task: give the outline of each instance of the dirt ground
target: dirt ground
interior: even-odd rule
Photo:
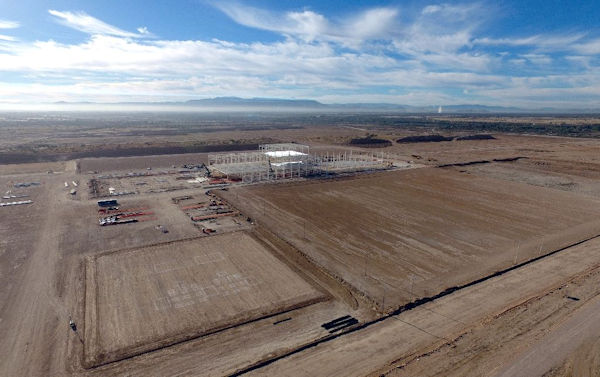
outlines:
[[[90,260],[86,270],[86,364],[95,365],[116,360],[135,354],[244,322],[311,304],[324,299],[325,295],[301,279],[264,249],[258,242],[244,232],[235,232],[201,239],[154,246],[149,248],[113,252],[97,255]]]
[[[596,377],[600,376],[600,361],[599,357],[600,353],[600,336],[586,340],[582,345],[569,355],[568,359],[563,362],[562,365],[555,367],[546,373],[543,377],[568,377],[585,376]]]
[[[388,153],[392,153],[402,158],[424,164],[435,165],[520,157],[535,158],[543,160],[552,159],[571,161],[576,164],[583,163],[600,163],[600,145],[596,139],[582,139],[548,136],[514,135],[505,134],[492,134],[496,139],[488,140],[454,141],[404,144],[395,144],[388,148],[380,149]],[[391,140],[407,134],[394,131],[387,134]]]
[[[499,350],[500,364],[507,362],[503,357],[508,355],[509,360],[532,344],[528,335],[518,338],[532,326],[536,335],[537,322],[548,320],[541,327],[550,328],[565,317],[576,313],[578,303],[563,296],[558,300],[540,301],[541,305],[536,308],[534,303],[540,298],[569,285],[572,279],[585,276],[600,268],[600,238],[595,239],[480,283],[404,312],[386,318],[367,327],[280,360],[247,374],[253,376],[363,376],[374,377],[403,371],[402,366],[415,367],[402,375],[411,376],[431,375],[484,376],[493,375],[498,363],[494,351]],[[496,319],[513,311],[522,313],[514,323],[508,319],[499,333],[492,329],[487,335],[468,337],[474,329],[485,328]],[[582,298],[598,296],[597,276],[585,289],[587,293]],[[518,340],[503,347],[502,339],[509,340],[514,337]],[[486,355],[491,358],[489,363],[484,362]],[[553,317],[554,311],[558,311],[559,317]],[[452,374],[456,366],[463,367]],[[482,359],[478,358],[479,352],[483,352]],[[420,369],[421,359],[426,362]],[[538,318],[536,310],[541,311]],[[447,358],[444,352],[450,352]]]
[[[577,193],[596,197],[600,197],[600,163],[568,161],[570,160],[544,159],[523,159],[512,162],[496,162],[489,164],[474,165],[454,168],[467,172],[494,178],[526,183],[533,185]]]
[[[96,171],[100,173],[110,171],[135,170],[151,168],[169,168],[175,165],[178,167],[185,164],[192,164],[207,163],[208,153],[189,153],[187,154],[151,156],[121,157],[87,158],[81,159],[78,167],[83,174],[91,171]]]
[[[434,351],[418,357],[391,370],[386,376],[468,376],[472,375],[489,376],[539,375],[550,376],[593,376],[598,374],[598,357],[597,350],[600,330],[583,326],[578,314],[595,308],[600,297],[600,270],[597,268],[541,296],[537,297],[489,319],[471,329],[456,340]],[[567,326],[574,318],[577,322],[575,326]],[[591,321],[598,323],[596,313]]]
[[[197,331],[216,327],[196,321],[196,333],[189,331],[172,346],[92,369],[85,369],[84,346],[93,341],[85,336],[86,327],[85,300],[86,294],[85,259],[125,248],[142,248],[169,242],[213,242],[212,248],[220,247],[219,236],[204,236],[181,208],[172,202],[173,192],[118,198],[122,208],[143,208],[153,212],[149,221],[106,227],[98,226],[98,207],[95,200],[70,195],[63,182],[84,179],[73,170],[55,174],[22,174],[1,176],[0,184],[5,193],[16,182],[40,182],[41,185],[12,191],[27,194],[35,203],[26,206],[3,207],[0,215],[2,284],[0,288],[1,305],[0,320],[0,375],[47,376],[82,375],[154,375],[158,369],[161,375],[173,375],[185,370],[194,375],[227,375],[254,363],[329,335],[321,324],[349,314],[362,321],[372,318],[373,312],[357,307],[355,299],[338,283],[323,273],[292,262],[296,252],[290,246],[263,232],[256,243],[240,240],[244,245],[231,241],[222,253],[235,255],[239,251],[245,251],[225,266],[230,270],[257,271],[267,285],[254,295],[230,301],[231,296],[219,304],[211,298],[205,310],[189,312],[195,317],[206,311],[226,316],[225,304],[232,305],[228,314],[247,317],[249,322],[200,337]],[[109,312],[128,309],[123,297],[138,297],[134,291],[110,291],[116,300],[103,307]],[[301,297],[306,283],[320,288],[308,288],[309,302],[321,300],[325,291],[336,299],[292,309],[308,301]],[[186,267],[195,281],[215,279],[215,269],[193,271],[192,265]],[[259,309],[252,315],[252,308],[260,308],[262,299],[274,300],[285,311],[278,315],[268,309]],[[147,332],[134,339],[118,338],[122,341],[134,341],[160,337],[163,345],[173,343],[174,339]],[[177,196],[188,195],[205,199],[205,190],[192,190],[177,191]],[[169,262],[175,261],[171,257],[186,250],[166,250]],[[68,326],[69,318],[74,320],[79,330],[74,333]],[[168,287],[157,278],[147,284],[159,284],[165,292]],[[145,281],[142,277],[130,282],[134,286]],[[157,229],[158,224],[169,230],[166,234]],[[150,321],[134,322],[144,326]],[[101,330],[108,336],[110,331]]]
[[[588,237],[596,232],[599,224],[600,201],[559,191],[440,169],[425,168],[368,175],[359,178],[317,182],[236,187],[220,194],[254,218],[294,245],[323,267],[371,298],[377,305],[392,309],[418,298],[432,296],[448,288],[469,282],[514,264]]]
[[[34,204],[0,208],[0,376],[217,376],[234,374],[376,376],[395,373],[451,375],[477,375],[478,366],[499,373],[520,361],[548,337],[566,331],[568,340],[577,338],[570,323],[589,323],[586,308],[598,295],[598,242],[596,238],[383,320],[381,306],[389,311],[410,300],[429,295],[598,233],[600,152],[597,140],[500,134],[493,140],[396,145],[383,149],[397,160],[429,165],[518,157],[528,157],[514,162],[363,174],[354,178],[303,183],[247,186],[223,192],[248,221],[240,243],[227,234],[238,227],[218,227],[217,236],[203,234],[171,197],[188,195],[205,198],[205,190],[195,188],[118,198],[122,208],[143,208],[154,213],[141,222],[100,228],[97,202],[89,198],[81,186],[73,197],[63,182],[87,182],[89,169],[109,173],[202,162],[203,154],[94,159],[0,166],[0,191],[26,195]],[[147,127],[138,130],[102,129],[86,128],[86,135],[74,135],[73,126],[60,127],[55,140],[49,140],[49,149],[69,152],[71,147],[94,148],[105,142],[184,143],[191,135],[164,129],[165,135],[152,135]],[[220,267],[231,277],[240,271],[262,278],[266,286],[257,292],[244,291],[156,314],[156,300],[174,305],[189,303],[184,298],[159,300],[192,284],[215,284]],[[307,142],[313,149],[339,151],[347,140],[375,130],[348,122],[348,126],[277,129],[276,141]],[[570,342],[546,374],[550,376],[581,375],[598,369],[598,341],[593,337]],[[94,346],[87,323],[93,319],[86,311],[86,297],[98,297],[102,320],[98,324],[101,349],[90,353],[107,362],[126,347],[125,359],[90,368],[84,349]],[[194,143],[275,140],[273,130],[219,130],[194,135]],[[357,319],[361,327],[332,333],[321,325],[346,315]],[[95,283],[101,295],[87,295],[86,262],[105,272]],[[376,136],[392,139],[417,132],[400,129],[379,129]],[[226,260],[200,265],[192,263],[198,255],[228,255]],[[18,126],[35,155],[36,129]],[[169,272],[155,272],[160,259],[161,267],[186,266]],[[312,304],[280,312],[282,306],[306,303],[307,298]],[[38,182],[42,185],[16,189],[17,182]],[[165,247],[159,245],[203,245],[207,248]],[[0,144],[11,148],[20,142],[13,138]],[[69,328],[69,317],[78,325],[76,333]],[[220,320],[239,323],[224,329]],[[165,316],[178,318],[170,324]]]

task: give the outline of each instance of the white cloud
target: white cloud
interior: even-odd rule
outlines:
[[[360,13],[354,16],[330,22],[326,17],[311,10],[295,11],[279,13],[226,1],[215,3],[215,6],[236,22],[245,26],[271,31],[308,41],[322,41],[333,42],[355,47],[368,40],[390,37],[388,36],[396,20],[398,12],[396,8],[373,8]]]
[[[347,34],[352,37],[362,40],[382,38],[389,37],[394,31],[394,26],[397,22],[398,10],[394,8],[375,8],[366,11],[351,19],[344,27]]]
[[[142,37],[144,33],[138,34],[126,31],[112,25],[106,23],[83,12],[58,11],[53,9],[47,11],[53,16],[56,17],[57,21],[63,25],[88,34],[95,35],[109,35],[121,37],[129,37],[131,38]]]
[[[585,55],[596,55],[600,54],[600,38],[598,39],[592,40],[587,42],[576,44],[573,46],[573,50]]]
[[[526,37],[514,38],[486,38],[488,37],[474,39],[472,43],[480,45],[488,45],[495,46],[493,45],[516,46],[531,46],[545,50],[562,50],[570,48],[572,44],[580,40],[586,36],[584,33],[574,33],[576,34],[556,35],[535,35]]]
[[[18,22],[7,20],[0,19],[0,29],[10,29],[19,28],[20,26],[20,24]]]
[[[29,42],[0,34],[0,76],[12,78],[0,84],[0,101],[158,101],[234,95],[245,97],[311,98],[327,102],[388,102],[418,105],[462,103],[466,99],[484,104],[536,105],[563,101],[565,105],[597,102],[600,77],[597,55],[600,42],[580,33],[541,35],[519,38],[489,38],[481,34],[482,24],[488,16],[481,4],[451,5],[444,4],[425,7],[411,19],[408,15],[400,21],[401,10],[394,8],[373,8],[340,18],[332,19],[308,9],[278,13],[231,3],[222,3],[216,6],[241,25],[272,31],[282,36],[281,41],[242,43],[219,40],[169,40],[153,38],[145,25],[130,33],[83,13],[49,11],[60,23],[90,35],[83,43],[61,43],[51,39]],[[579,74],[564,75],[566,65]],[[557,55],[556,51],[568,51],[571,56]]]
[[[428,5],[430,6],[426,6],[422,11],[422,14],[430,14],[439,12],[442,10],[442,6],[438,5]]]
[[[547,65],[552,63],[553,62],[552,58],[546,55],[542,54],[522,54],[521,57],[526,59],[532,63],[538,65]]]

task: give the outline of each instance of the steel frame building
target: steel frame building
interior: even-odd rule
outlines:
[[[259,151],[231,153],[212,154],[208,155],[208,167],[213,176],[223,176],[230,179],[240,180],[245,183],[323,175],[345,173],[388,168],[392,165],[383,153],[356,152],[352,150],[336,153],[310,154],[309,146],[295,143],[283,143],[279,144],[263,144],[259,146]]]

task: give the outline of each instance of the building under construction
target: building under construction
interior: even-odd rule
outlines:
[[[215,154],[208,155],[208,167],[213,177],[221,177],[244,182],[254,182],[325,175],[388,168],[392,165],[383,153],[373,153],[350,151],[331,153],[311,154],[309,146],[295,143],[281,143],[259,145],[259,151]]]

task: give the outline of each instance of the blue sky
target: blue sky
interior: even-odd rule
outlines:
[[[119,102],[124,101],[175,101],[222,96],[290,98],[310,98],[326,103],[359,102],[380,102],[415,105],[442,105],[472,103],[530,108],[598,108],[600,104],[600,5],[595,1],[565,1],[552,0],[455,2],[391,1],[212,1],[205,0],[153,1],[12,1],[0,0],[0,103],[17,105],[61,101]]]

